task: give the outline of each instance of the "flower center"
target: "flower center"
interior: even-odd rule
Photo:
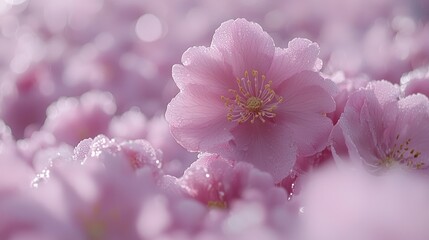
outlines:
[[[249,111],[256,112],[260,111],[262,106],[262,100],[259,98],[251,96],[247,101],[247,108]]]
[[[399,145],[396,143],[401,135],[397,134],[394,146],[389,150],[384,158],[379,160],[378,165],[388,168],[392,166],[396,163],[403,164],[410,168],[417,169],[422,169],[425,164],[421,161],[417,161],[421,154],[421,152],[417,151],[409,146],[411,141],[410,137],[403,143]]]
[[[228,110],[227,117],[227,121],[235,121],[239,123],[243,123],[249,120],[253,124],[257,118],[263,123],[266,121],[266,118],[273,118],[276,116],[275,111],[278,105],[283,102],[283,97],[276,94],[272,87],[272,81],[266,82],[266,75],[259,75],[258,71],[252,69],[251,76],[246,70],[242,78],[237,78],[237,82],[238,90],[234,89],[229,89],[229,92],[233,95],[232,99],[221,95],[221,98],[224,102]]]
[[[211,208],[226,209],[227,207],[227,202],[223,201],[208,201],[207,205],[209,205],[207,206]]]

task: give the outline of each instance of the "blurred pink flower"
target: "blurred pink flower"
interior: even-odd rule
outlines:
[[[30,189],[30,181],[34,178],[35,174],[34,170],[24,161],[11,154],[7,152],[3,152],[0,161],[0,198],[3,198],[3,196],[8,195],[12,193],[26,191]]]
[[[62,159],[71,157],[73,153],[73,147],[65,143],[57,141],[54,135],[49,132],[43,131],[35,131],[27,138],[22,139],[17,141],[17,149],[19,156],[31,166],[37,172],[41,171],[51,165],[54,160],[58,159]]]
[[[226,208],[233,200],[241,198],[249,191],[254,191],[266,194],[266,196],[271,195],[273,198],[269,200],[279,202],[286,201],[286,194],[283,189],[276,187],[272,178],[268,173],[262,172],[248,163],[232,161],[221,157],[215,154],[204,154],[187,169],[182,177],[178,179],[178,182],[190,196],[209,206]],[[280,200],[270,193],[277,191],[283,192],[283,196]]]
[[[145,138],[147,134],[148,130],[148,123],[147,117],[143,114],[139,108],[133,108],[119,116],[115,116],[110,122],[108,131],[110,136],[116,138],[132,140],[136,139]]]
[[[204,226],[199,234],[213,235],[213,239],[283,239],[293,231],[295,217],[298,211],[294,203],[287,200],[286,190],[276,186],[270,174],[263,172],[244,162],[237,162],[226,159],[216,154],[203,154],[187,169],[182,177],[178,179],[178,184],[183,187],[189,196],[209,207],[210,211],[204,220]]]
[[[36,201],[32,194],[11,194],[7,196],[1,196],[0,201],[0,239],[23,239],[46,240],[63,239],[68,240],[79,239],[83,239],[81,235],[68,225],[65,224],[41,204]]]
[[[161,150],[163,155],[163,170],[165,174],[167,174],[178,177],[183,175],[184,170],[190,166],[192,162],[196,160],[196,153],[191,153],[187,151],[177,143],[170,133],[168,124],[163,116],[154,116],[148,123],[148,131],[146,139],[156,148]]]
[[[408,73],[403,75],[401,79],[401,86],[403,89],[405,95],[411,95],[416,93],[420,93],[425,95],[429,97],[429,66],[419,68],[412,71]]]
[[[83,237],[73,239],[153,239],[177,231],[182,232],[191,238],[195,231],[200,230],[208,208],[195,200],[186,197],[179,191],[172,191],[159,185],[158,178],[152,173],[150,168],[145,167],[132,174],[128,171],[124,171],[119,164],[124,161],[118,161],[116,165],[112,165],[114,159],[108,160],[116,155],[120,158],[125,149],[116,151],[111,143],[103,142],[103,138],[99,137],[93,145],[106,145],[107,147],[98,150],[93,146],[90,155],[99,155],[98,159],[87,160],[82,164],[76,161],[64,161],[56,163],[50,170],[50,177],[44,184],[40,184],[34,194],[34,198],[60,222],[62,227],[72,227],[75,233]],[[81,157],[81,153],[77,151],[76,156]],[[35,224],[30,217],[28,222]]]
[[[107,133],[110,121],[111,121],[116,111],[116,104],[112,95],[108,92],[90,91],[77,98],[62,98],[50,105],[47,111],[47,117],[43,126],[42,125],[42,130],[53,134],[58,141],[67,143],[73,145],[86,138],[98,136],[96,135]]]
[[[45,66],[35,66],[26,72],[21,74],[10,74],[10,76],[4,76],[0,83],[0,113],[0,118],[9,125],[12,130],[12,134],[18,139],[26,137],[35,130],[40,128],[45,117],[45,109],[54,99],[53,76]]]
[[[67,154],[58,152],[56,156],[48,151],[42,152],[47,159],[43,169],[39,167],[37,176],[32,183],[32,187],[37,187],[50,178],[50,171],[57,165],[61,165],[65,163],[72,162],[78,163],[83,165],[97,163],[102,164],[106,169],[110,169],[132,175],[143,170],[151,173],[153,177],[157,179],[163,175],[162,168],[162,153],[158,150],[152,147],[150,143],[143,139],[123,141],[114,139],[110,139],[103,135],[99,135],[92,139],[90,138],[82,140],[74,149],[73,154]]]
[[[360,168],[347,166],[339,168],[334,165],[327,168],[319,170],[305,177],[303,184],[303,190],[298,198],[300,198],[301,210],[298,220],[300,239],[316,240],[327,240],[354,239],[359,240],[388,239],[396,240],[419,239],[427,239],[429,235],[427,224],[429,214],[425,206],[429,198],[429,192],[427,186],[427,177],[408,173],[401,170],[389,172],[381,176],[375,176]]]
[[[306,39],[295,39],[290,42],[287,49],[276,48],[272,39],[258,24],[249,22],[243,19],[238,19],[225,22],[216,30],[210,47],[194,47],[187,50],[182,57],[182,65],[174,65],[173,70],[173,77],[181,92],[167,106],[166,118],[170,125],[172,133],[179,143],[190,151],[198,151],[216,153],[228,158],[250,162],[260,169],[271,173],[277,182],[288,174],[298,154],[305,156],[311,155],[324,149],[333,123],[324,115],[335,110],[335,103],[332,97],[336,90],[335,85],[329,80],[323,79],[317,72],[321,67],[321,62],[318,58],[319,46]]]
[[[351,95],[347,103],[343,114],[332,132],[332,139],[334,155],[342,157],[350,157],[364,163],[371,171],[376,171],[396,165],[406,166],[412,169],[427,169],[429,154],[427,146],[429,139],[429,101],[427,97],[421,94],[411,95],[404,98],[400,97],[401,93],[399,87],[383,80],[370,83],[365,89],[359,90]]]
[[[119,116],[115,116],[110,122],[109,127],[109,132],[108,136],[120,141],[121,140],[147,139],[153,147],[162,151],[163,169],[164,173],[175,176],[181,176],[186,168],[195,160],[197,154],[188,152],[176,142],[170,133],[168,125],[163,115],[157,115],[149,119],[137,108],[133,108]]]
[[[117,239],[121,238],[132,239],[138,239],[138,233],[136,223],[144,198],[156,192],[154,181],[150,172],[141,172],[145,174],[136,175],[125,172],[118,168],[107,168],[106,165],[99,161],[93,161],[82,165],[76,162],[60,162],[50,169],[50,179],[37,188],[36,197],[38,201],[66,226],[70,226],[83,237],[77,239]]]
[[[22,192],[30,189],[30,184],[29,184],[34,177],[35,173],[31,165],[26,160],[22,155],[18,148],[17,144],[13,138],[11,129],[2,121],[0,119],[0,199],[7,195],[17,192]]]
[[[124,169],[126,173],[130,170],[137,170],[142,168],[146,168],[150,170],[155,177],[161,175],[162,159],[162,155],[160,151],[152,147],[150,143],[145,140],[141,139],[125,141],[118,141],[114,139],[109,139],[103,135],[99,135],[93,139],[85,139],[78,144],[74,151],[73,160],[81,163],[82,164],[87,164],[91,162],[100,162],[104,164],[106,168],[118,169]]]

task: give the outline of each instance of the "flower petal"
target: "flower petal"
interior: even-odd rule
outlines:
[[[369,83],[366,87],[366,89],[371,90],[372,90],[377,98],[378,102],[383,106],[387,104],[398,101],[401,94],[401,93],[400,89],[398,85],[395,85],[390,82],[383,80],[379,81],[374,81]]]
[[[191,47],[182,56],[182,65],[178,64],[174,65],[172,69],[172,76],[180,90],[189,84],[194,84],[203,85],[210,88],[214,91],[224,91],[235,86],[235,81],[236,79],[232,74],[231,66],[225,64],[222,58],[222,54],[216,48],[198,47]]]
[[[207,151],[230,140],[232,136],[229,131],[233,124],[227,121],[226,115],[227,111],[219,95],[213,93],[203,86],[197,85],[189,85],[180,92],[170,103],[167,107],[166,114],[166,119],[170,126],[172,134],[181,145],[190,151]]]
[[[242,19],[238,19],[225,22],[215,31],[211,45],[219,50],[223,54],[225,61],[232,65],[234,75],[237,77],[242,77],[245,71],[257,70],[263,74],[267,73],[269,69],[273,59],[275,48],[273,40],[258,24]]]
[[[322,114],[331,112],[335,110],[335,102],[332,96],[336,93],[337,89],[334,83],[330,80],[322,78],[318,73],[308,71],[304,71],[296,75],[284,82],[278,89],[278,94],[284,98],[284,103],[280,106],[279,111],[294,112],[313,112]]]
[[[288,114],[284,116],[285,120],[285,124],[290,128],[293,134],[291,137],[297,146],[299,154],[305,156],[309,156],[321,151],[327,146],[328,142],[329,135],[332,129],[333,125],[331,120],[325,116],[320,114],[307,112],[298,113]]]
[[[305,71],[294,76],[286,81],[279,87],[278,92],[284,99],[284,103],[281,104],[277,110],[279,123],[287,126],[293,134],[292,137],[297,146],[299,154],[306,156],[314,154],[324,149],[327,145],[328,138],[333,126],[332,122],[325,114],[335,110],[335,102],[332,96],[336,89],[332,81],[324,79],[317,73]]]
[[[405,98],[398,101],[399,109],[399,113],[396,125],[397,130],[395,132],[400,135],[399,138],[399,142],[404,142],[408,139],[412,140],[407,147],[415,150],[414,154],[420,153],[414,157],[407,152],[405,155],[411,157],[415,164],[420,163],[424,163],[423,169],[429,169],[429,151],[428,147],[429,143],[429,101],[427,97],[421,94],[417,94],[408,96]]]
[[[380,137],[382,133],[382,120],[383,118],[381,110],[375,99],[369,100],[373,103],[367,103],[368,99],[359,99],[357,94],[350,100],[344,114],[339,123],[342,129],[346,144],[349,150],[349,155],[353,160],[368,164],[372,166],[375,166],[382,155],[382,147],[378,145],[381,141]]]
[[[273,81],[274,85],[278,84],[287,79],[300,72],[308,70],[309,71],[317,71],[321,69],[322,65],[321,61],[318,57],[320,49],[317,43],[314,43],[307,39],[300,38],[296,38],[288,43],[288,48],[284,49],[280,48],[276,48],[275,51],[273,62],[267,74],[268,78]]]
[[[337,147],[342,140],[347,147],[349,158],[360,163],[364,163],[371,170],[377,169],[381,159],[385,158],[387,151],[394,145],[393,141],[396,140],[396,131],[394,127],[398,113],[396,92],[392,84],[385,82],[380,81],[369,84],[367,88],[359,90],[351,95],[347,103],[343,114],[338,122],[337,127],[341,128],[342,132],[342,138],[337,135],[333,141],[338,143],[332,147]]]
[[[291,135],[290,130],[280,125],[267,122],[265,123],[259,123],[243,125],[239,125],[231,131],[234,137],[233,144],[235,159],[237,159],[251,163],[256,167],[271,174],[276,182],[278,182],[288,175],[294,164],[296,159],[296,149],[290,137]]]

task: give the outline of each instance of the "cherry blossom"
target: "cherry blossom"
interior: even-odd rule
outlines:
[[[362,163],[372,171],[383,170],[398,165],[417,170],[427,169],[427,165],[428,153],[425,146],[428,140],[429,129],[427,123],[429,120],[429,101],[427,97],[421,94],[413,95],[402,98],[399,86],[390,83],[385,81],[377,81],[371,83],[364,89],[359,90],[350,96],[345,108],[344,112],[334,129],[332,134],[333,150],[341,157],[350,157]]]
[[[306,39],[293,39],[286,49],[276,48],[271,37],[256,24],[240,19],[225,22],[216,30],[210,47],[196,47],[188,49],[182,56],[182,65],[174,65],[173,70],[173,78],[181,91],[172,101],[167,108],[166,117],[170,125],[172,133],[180,144],[189,150],[215,153],[241,161],[250,162],[260,169],[271,173],[277,181],[288,175],[297,155],[311,155],[324,149],[327,144],[327,139],[333,123],[325,115],[336,108],[332,96],[337,89],[332,81],[322,78],[317,72],[322,65],[318,58],[319,46]]]

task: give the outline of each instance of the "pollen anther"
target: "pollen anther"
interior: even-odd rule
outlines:
[[[394,144],[392,149],[387,152],[384,158],[379,161],[378,165],[388,168],[394,165],[395,163],[404,164],[408,167],[415,169],[421,169],[426,166],[423,162],[416,162],[417,158],[421,155],[421,152],[417,151],[413,148],[410,147],[411,140],[409,137],[405,142],[399,145],[399,149],[397,143]],[[399,140],[400,135],[398,134],[395,141]]]
[[[221,98],[228,110],[227,117],[227,121],[235,121],[239,123],[243,123],[249,120],[253,124],[257,118],[263,123],[265,123],[267,118],[274,118],[276,115],[275,111],[278,105],[283,102],[283,97],[279,96],[272,88],[272,81],[266,81],[266,75],[259,75],[258,70],[252,70],[250,76],[248,71],[244,71],[244,77],[236,79],[238,90],[234,89],[229,89],[229,93],[233,96],[229,98],[221,95]]]

